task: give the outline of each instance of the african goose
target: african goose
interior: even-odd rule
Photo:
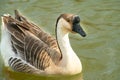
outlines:
[[[56,27],[55,31],[56,35],[56,39],[42,30],[36,25],[33,23],[29,21],[24,17],[16,10],[15,11],[15,18],[12,17],[8,14],[3,15],[2,18],[2,25],[1,32],[2,30],[1,41],[1,53],[3,57],[5,64],[5,66],[8,66],[15,71],[30,73],[37,74],[61,74],[66,75],[64,74],[70,75],[77,74],[81,72],[82,70],[82,66],[80,60],[76,54],[71,47],[69,40],[68,34],[71,32],[72,33],[78,33],[82,36],[85,37],[86,35],[82,28],[80,27],[79,22],[80,24],[80,20],[79,16],[72,14],[61,14],[58,18],[56,22]]]

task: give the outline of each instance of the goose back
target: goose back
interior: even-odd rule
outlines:
[[[28,63],[38,69],[43,70],[44,70],[50,66],[54,64],[54,65],[58,65],[62,57],[62,54],[59,49],[58,46],[56,39],[54,38],[50,35],[46,33],[38,27],[38,26],[31,22],[26,19],[26,18],[19,14],[19,13],[16,9],[15,14],[15,19],[10,16],[4,16],[3,19],[4,17],[4,22],[7,28],[9,33],[11,36],[11,40],[12,46],[14,53],[18,55],[27,63]],[[15,67],[13,66],[19,66],[16,64],[12,64],[17,62],[17,61],[16,57],[15,59],[9,59],[9,62],[10,66],[14,69]],[[20,61],[22,62],[21,59]],[[19,60],[18,61],[19,63]]]

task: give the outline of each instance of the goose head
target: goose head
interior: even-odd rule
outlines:
[[[57,27],[61,28],[62,32],[68,33],[72,32],[70,33],[77,33],[81,35],[83,37],[87,36],[86,35],[85,31],[84,31],[80,25],[80,17],[78,15],[70,14],[61,14],[58,18],[56,24],[56,28],[59,28]]]

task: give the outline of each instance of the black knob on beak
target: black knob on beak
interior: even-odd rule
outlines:
[[[80,20],[79,16],[74,16],[73,19],[73,24],[76,24],[80,22]]]

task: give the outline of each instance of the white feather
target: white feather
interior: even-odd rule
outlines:
[[[2,33],[1,38],[0,48],[1,50],[1,54],[3,58],[5,66],[8,66],[8,61],[10,57],[15,57],[16,56],[14,52],[12,51],[11,42],[10,34],[9,34],[5,25],[3,21],[3,17],[2,19],[2,23],[1,30]],[[8,16],[9,16],[9,14],[5,15]]]
[[[82,68],[81,62],[77,55],[76,54],[71,47],[69,40],[69,35],[68,37],[69,33],[69,30],[68,32],[65,28],[64,30],[65,26],[69,27],[67,26],[71,26],[67,23],[65,22],[67,21],[63,21],[65,20],[61,18],[58,23],[57,32],[57,37],[58,35],[57,39],[58,37],[58,42],[63,55],[63,59],[62,59],[60,67],[61,66],[65,71],[65,73],[70,74],[78,73],[81,72]]]

